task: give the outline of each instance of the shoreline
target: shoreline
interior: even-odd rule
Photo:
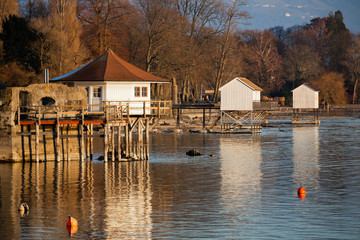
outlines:
[[[213,112],[209,117],[208,113],[205,117],[206,126],[203,129],[203,113],[189,112],[191,113],[181,113],[180,124],[181,125],[177,126],[177,116],[176,114],[171,117],[162,118],[155,124],[151,126],[150,133],[215,133],[213,134],[219,133],[221,128],[219,123],[211,129],[214,129],[209,132],[209,128],[214,122],[218,116],[218,114]],[[337,109],[328,111],[326,110],[321,110],[318,117],[321,125],[321,120],[328,119],[342,119],[340,118],[348,119],[355,118],[360,118],[360,108],[352,109],[347,109],[343,108],[341,109]],[[273,111],[266,117],[267,123],[262,125],[262,128],[271,127],[276,127],[276,125],[292,125],[292,111],[277,111],[275,112]],[[300,114],[300,120],[312,120],[313,118],[312,112],[304,112]],[[308,125],[314,125],[312,124],[305,124]],[[282,122],[276,122],[277,120]],[[299,125],[305,125],[304,123]],[[357,111],[350,111],[355,110]]]

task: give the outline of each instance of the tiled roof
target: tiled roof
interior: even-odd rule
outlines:
[[[135,66],[125,61],[116,55],[113,51],[109,49],[102,55],[96,59],[89,63],[69,73],[56,78],[51,79],[50,81],[64,81],[68,82],[77,81],[121,81],[126,82],[130,81],[139,82],[169,82],[169,80],[158,77],[146,72]]]

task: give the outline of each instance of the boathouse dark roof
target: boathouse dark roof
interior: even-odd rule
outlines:
[[[52,79],[49,81],[56,82],[65,82],[88,81],[92,81],[103,82],[107,81],[138,82],[149,82],[156,83],[169,82],[169,80],[155,76],[149,73],[144,71],[137,67],[125,61],[115,54],[112,50],[108,49],[104,54],[94,60],[83,66],[67,74]]]

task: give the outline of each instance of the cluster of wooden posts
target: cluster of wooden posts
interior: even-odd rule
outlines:
[[[259,111],[250,111],[244,114],[239,114],[238,115],[236,111],[221,111],[220,119],[221,123],[221,132],[224,133],[261,133],[262,126],[261,125],[267,115],[267,112]],[[232,131],[237,128],[239,128],[238,131]]]
[[[149,160],[149,118],[138,117],[127,123],[117,122],[110,122],[105,124],[104,133],[104,161],[108,161],[108,157],[113,161],[117,160],[121,161],[136,160]],[[136,141],[134,141],[134,135],[138,135]]]
[[[28,138],[27,144],[30,148],[30,161],[33,155],[36,162],[40,162],[40,143],[41,135],[45,140],[45,136],[51,136],[53,141],[54,149],[54,153],[41,153],[47,155],[54,154],[55,161],[67,160],[71,160],[71,156],[74,156],[74,149],[79,152],[78,159],[82,160],[89,159],[93,159],[94,153],[94,138],[103,138],[104,148],[104,161],[112,160],[110,161],[149,160],[149,124],[151,115],[161,116],[160,111],[164,112],[171,112],[171,106],[155,107],[159,111],[149,112],[144,103],[144,114],[131,116],[128,106],[111,105],[83,106],[35,107],[19,107],[17,113],[17,125],[21,126],[20,130],[15,134],[22,137],[23,155],[24,162],[29,159],[25,159],[24,142],[24,138]],[[95,111],[88,111],[95,107],[101,110]],[[34,141],[34,153],[32,153],[32,144]],[[49,151],[45,149],[45,144],[43,139],[44,151]],[[47,159],[41,159],[42,162]]]
[[[320,124],[319,115],[319,109],[317,108],[315,109],[293,109],[292,120],[292,124],[313,124],[318,125]],[[301,113],[299,112],[304,111],[305,115],[305,117],[310,117],[308,113],[312,111],[313,115],[311,120],[311,118],[306,120],[300,118]]]

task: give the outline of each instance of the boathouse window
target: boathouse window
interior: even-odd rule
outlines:
[[[146,87],[142,87],[142,97],[147,97],[148,95],[148,88]]]
[[[140,87],[135,87],[134,89],[134,93],[135,97],[140,97]]]
[[[45,106],[53,106],[55,104],[55,100],[53,98],[49,97],[44,97],[42,98],[41,99],[42,105]]]
[[[93,91],[93,97],[97,97],[100,98],[101,96],[102,91],[102,87],[97,87],[99,88],[94,88]]]

